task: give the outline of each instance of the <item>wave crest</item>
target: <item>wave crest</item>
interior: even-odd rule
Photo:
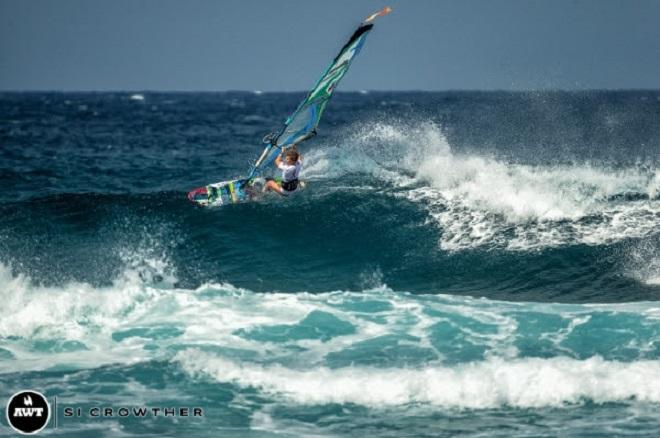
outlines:
[[[347,131],[352,133],[342,145],[311,152],[310,175],[329,175],[333,178],[356,172],[366,173],[383,182],[403,190],[394,190],[394,194],[423,206],[442,231],[440,246],[448,251],[484,246],[518,250],[526,250],[575,244],[600,245],[653,234],[660,226],[660,169],[647,166],[618,168],[586,163],[564,164],[521,164],[472,153],[458,153],[453,151],[441,127],[433,122],[409,123],[395,121],[364,123]]]

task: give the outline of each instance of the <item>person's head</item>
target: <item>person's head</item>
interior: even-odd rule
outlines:
[[[298,161],[299,157],[299,154],[295,147],[292,148],[287,150],[285,156],[286,162],[289,164],[294,164]]]

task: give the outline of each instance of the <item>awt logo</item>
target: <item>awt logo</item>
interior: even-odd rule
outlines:
[[[40,431],[47,425],[50,418],[50,407],[46,399],[41,393],[34,391],[22,391],[13,395],[9,400],[7,407],[6,414],[9,425],[18,432],[24,434],[34,434]]]

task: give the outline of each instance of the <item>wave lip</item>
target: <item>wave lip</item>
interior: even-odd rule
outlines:
[[[660,228],[660,169],[645,165],[622,167],[584,163],[566,164],[520,164],[473,152],[454,152],[441,127],[433,122],[400,123],[379,122],[357,129],[348,142],[352,153],[350,162],[343,163],[340,157],[330,160],[325,156],[314,157],[314,170],[328,171],[326,162],[338,163],[345,173],[360,170],[403,190],[395,190],[395,195],[411,201],[427,209],[430,217],[441,228],[440,248],[451,251],[485,247],[524,250],[579,244],[600,245],[652,235]],[[334,154],[331,149],[324,154]]]

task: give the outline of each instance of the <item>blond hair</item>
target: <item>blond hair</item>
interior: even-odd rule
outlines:
[[[287,149],[285,154],[286,158],[290,158],[291,160],[295,162],[296,161],[299,159],[299,154],[295,146],[295,145],[288,149]]]

